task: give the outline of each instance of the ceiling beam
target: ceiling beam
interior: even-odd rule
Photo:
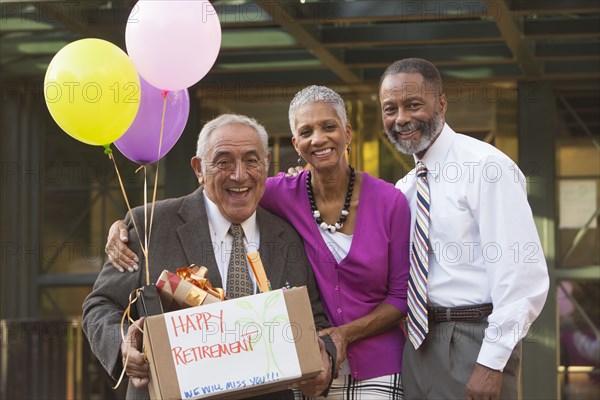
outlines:
[[[390,21],[398,22],[419,21],[426,21],[477,19],[485,17],[487,11],[483,0],[433,0],[424,1],[404,0],[357,0],[348,2],[314,2],[303,4],[287,4],[288,13],[293,13],[297,22],[303,23],[323,23],[332,22],[337,24],[344,23],[356,23],[363,22],[372,23]]]
[[[455,42],[456,43],[502,41],[503,39],[494,21],[480,20],[462,21],[412,22],[398,24],[394,23],[384,23],[368,25],[334,26],[328,25],[321,27],[321,41],[327,46],[370,45],[375,44],[379,45],[396,43],[400,44],[443,43]]]
[[[328,68],[344,82],[355,84],[358,91],[371,91],[370,87],[366,85],[362,85],[362,78],[353,71],[339,59],[316,38],[310,33],[306,27],[294,21],[294,17],[288,13],[288,11],[284,5],[276,1],[268,0],[259,0],[255,2],[260,5],[262,9],[270,14],[274,21],[278,23],[281,27],[293,36],[296,40],[316,57],[322,61],[324,65]]]
[[[511,0],[510,5],[511,12],[516,15],[546,15],[569,14],[597,14],[600,10],[600,6],[596,0],[569,0],[537,1],[533,1]]]
[[[539,58],[564,57],[578,57],[587,56],[592,58],[595,57],[600,57],[600,42],[596,41],[563,41],[565,42],[548,41],[544,42],[538,41],[535,46],[535,56]]]
[[[579,18],[559,18],[532,20],[526,20],[523,25],[523,33],[529,39],[534,38],[538,39],[543,37],[554,38],[562,40],[568,38],[572,39],[577,38],[596,38],[600,37],[600,32],[598,28],[600,25],[600,18],[597,16],[591,17],[587,16]]]
[[[93,37],[106,40],[124,49],[125,49],[125,40],[124,35],[119,28],[117,18],[122,19],[130,14],[128,13],[124,14],[121,8],[104,9],[98,1],[68,2],[62,2],[47,1],[33,3],[42,16],[52,16],[52,21],[62,25],[72,32],[80,35],[84,38],[89,37]],[[105,21],[111,21],[108,25]]]
[[[299,73],[298,70],[278,70],[271,69],[260,71],[250,71],[246,72],[238,70],[224,74],[217,70],[213,70],[203,78],[199,84],[208,86],[214,90],[235,90],[236,85],[245,85],[254,86],[262,92],[267,93],[274,88],[280,90],[293,91],[291,98],[295,92],[303,88],[304,86],[318,82],[324,84],[341,84],[340,78],[329,69],[323,66],[321,69],[314,70],[310,70],[310,73]],[[227,75],[227,79],[223,79],[223,75]]]
[[[404,58],[413,57],[423,58],[435,63],[436,65],[445,64],[464,64],[468,65],[473,64],[495,62],[513,62],[512,54],[503,42],[495,43],[472,43],[450,44],[423,46],[418,45],[363,47],[347,50],[345,54],[345,60],[349,65],[358,66],[365,64],[379,63],[390,64],[396,60]]]
[[[600,74],[600,63],[598,59],[594,59],[584,63],[574,63],[570,60],[550,61],[545,64],[545,74],[564,74],[579,73]]]
[[[496,7],[499,11],[499,17],[494,19],[498,28],[514,56],[516,61],[523,71],[526,78],[537,78],[542,75],[543,67],[542,63],[533,58],[514,19],[510,10],[504,0],[485,0],[489,5]]]
[[[249,60],[260,60],[261,63],[265,63],[281,61],[297,61],[314,60],[314,58],[305,48],[291,49],[270,49],[260,48],[262,49],[257,49],[220,52],[216,63],[245,63]]]

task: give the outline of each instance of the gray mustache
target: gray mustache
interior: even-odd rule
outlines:
[[[393,132],[396,133],[400,134],[413,131],[416,130],[420,130],[423,124],[421,123],[413,123],[411,124],[402,126],[396,125],[393,128]]]

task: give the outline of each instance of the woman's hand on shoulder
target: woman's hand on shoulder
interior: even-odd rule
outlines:
[[[123,273],[126,268],[130,273],[138,270],[138,264],[139,260],[137,256],[127,245],[129,238],[127,226],[122,220],[117,220],[110,227],[105,248],[105,251],[114,268]]]
[[[298,176],[302,171],[303,173],[304,169],[302,166],[298,165],[299,166],[288,168],[287,173],[284,175],[287,177],[293,177]]]

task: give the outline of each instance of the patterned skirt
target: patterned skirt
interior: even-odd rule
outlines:
[[[363,380],[356,380],[349,374],[339,375],[338,378],[334,379],[331,388],[327,397],[310,398],[302,395],[300,391],[294,390],[295,400],[403,400],[403,391],[400,373],[389,375]]]

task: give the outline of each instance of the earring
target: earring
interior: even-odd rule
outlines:
[[[297,164],[300,165],[301,165],[304,160],[303,159],[301,155],[299,154],[301,153],[298,153],[298,157]]]
[[[351,147],[349,143],[348,145],[347,148],[347,152],[349,156],[351,152]]]

